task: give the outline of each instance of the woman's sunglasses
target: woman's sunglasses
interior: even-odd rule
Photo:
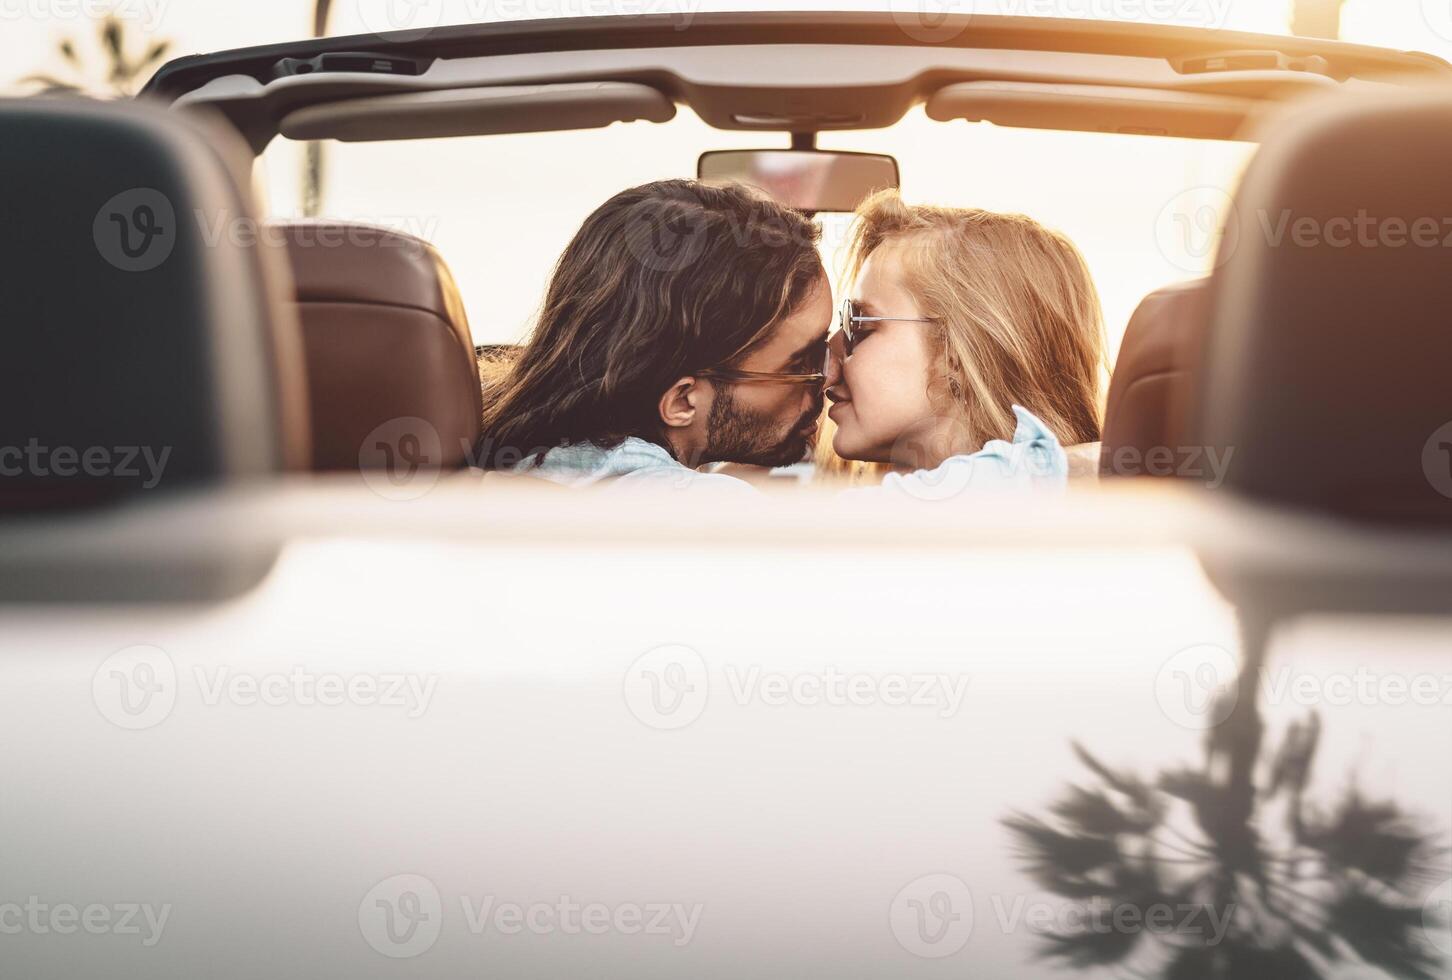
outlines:
[[[886,322],[910,322],[927,323],[936,322],[934,318],[915,318],[888,316],[867,316],[862,314],[862,308],[855,300],[847,299],[843,304],[840,313],[840,324],[844,342],[844,356],[850,356],[858,342],[871,332],[871,327],[864,329],[862,325]]]

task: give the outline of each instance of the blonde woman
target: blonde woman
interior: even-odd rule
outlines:
[[[1060,486],[1066,480],[1069,462],[1062,447],[1099,441],[1105,342],[1099,298],[1081,254],[1069,240],[1026,217],[973,210],[909,206],[893,191],[870,198],[859,211],[849,256],[849,281],[854,283],[833,342],[828,384],[834,451],[840,458],[884,464],[883,486],[922,496],[939,496],[969,487]]]

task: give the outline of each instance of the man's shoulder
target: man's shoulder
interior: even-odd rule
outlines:
[[[726,491],[755,491],[746,482],[724,475],[701,473],[680,463],[663,447],[643,439],[632,437],[608,448],[591,443],[573,444],[552,449],[536,467],[532,461],[523,465],[521,472],[574,487],[591,486]]]

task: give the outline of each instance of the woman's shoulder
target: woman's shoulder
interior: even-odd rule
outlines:
[[[1042,421],[1022,406],[1013,405],[1016,427],[1011,440],[992,440],[976,453],[953,456],[932,470],[920,470],[906,474],[890,474],[883,479],[882,488],[906,494],[917,499],[940,500],[967,493],[1063,488],[1067,482],[1069,466],[1067,455],[1056,437]]]

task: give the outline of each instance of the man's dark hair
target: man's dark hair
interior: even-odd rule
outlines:
[[[678,378],[736,362],[767,340],[773,328],[808,298],[823,273],[817,246],[821,231],[807,218],[740,185],[671,180],[642,185],[615,195],[586,220],[557,263],[532,337],[491,391],[485,413],[479,463],[487,469],[504,468],[558,446],[587,441],[609,449],[634,436],[667,446],[658,401]]]

